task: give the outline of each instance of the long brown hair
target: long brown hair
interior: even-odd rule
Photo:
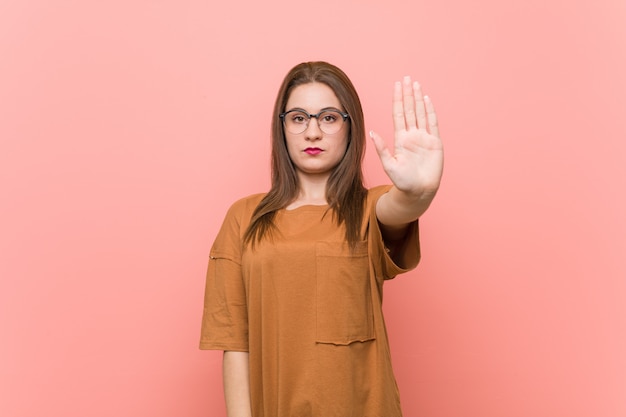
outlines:
[[[273,222],[276,211],[285,207],[297,197],[299,192],[298,176],[288,153],[286,145],[283,124],[279,117],[280,113],[284,112],[287,101],[294,88],[303,84],[315,82],[324,83],[332,89],[349,117],[349,132],[347,149],[343,158],[330,175],[326,189],[326,198],[338,225],[345,224],[345,238],[352,249],[360,239],[360,228],[363,217],[364,207],[367,191],[363,185],[361,165],[365,149],[365,132],[363,112],[358,95],[352,83],[342,70],[331,64],[324,62],[306,62],[298,65],[291,69],[284,79],[278,92],[274,107],[271,128],[272,149],[271,154],[271,188],[255,209],[249,226],[244,235],[244,243],[253,245],[271,234],[275,226]]]

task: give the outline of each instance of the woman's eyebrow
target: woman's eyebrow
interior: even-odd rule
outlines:
[[[343,111],[338,108],[333,106],[328,106],[330,107],[325,107],[318,111],[321,112],[331,110],[335,110],[341,112]],[[285,111],[300,111],[304,112],[308,114],[317,114],[315,113],[310,113],[306,110],[300,107],[295,107]]]

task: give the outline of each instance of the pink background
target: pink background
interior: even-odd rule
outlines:
[[[385,307],[394,361],[406,416],[453,417],[626,416],[626,204],[623,197],[626,183],[626,3],[622,0],[579,1],[421,0],[415,1],[213,2],[194,0],[79,1],[1,0],[0,15],[0,416],[224,416],[219,353],[197,350],[208,251],[228,206],[238,197],[268,189],[269,116],[278,85],[290,66],[305,60],[329,60],[347,71],[362,96],[368,126],[391,140],[390,100],[393,81],[408,73],[420,81],[437,106],[447,157],[442,191],[422,222],[423,262],[417,270],[386,285]],[[371,145],[364,163],[368,186],[387,182]]]

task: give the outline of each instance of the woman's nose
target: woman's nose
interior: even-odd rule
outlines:
[[[305,138],[309,140],[314,140],[321,139],[323,133],[320,128],[319,125],[317,118],[310,118],[308,125],[304,133],[305,133]]]

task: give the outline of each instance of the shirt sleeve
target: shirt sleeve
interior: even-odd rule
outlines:
[[[241,214],[240,206],[236,203],[230,209],[211,249],[207,271],[201,332],[200,349],[208,349],[242,351],[248,351],[248,318],[246,293],[241,266]]]
[[[376,214],[376,205],[379,198],[392,187],[389,185],[375,187],[369,190],[367,211],[368,221],[367,235],[368,241],[368,249],[377,279],[387,280],[395,277],[396,275],[407,272],[415,268],[419,262],[421,256],[419,238],[419,220],[412,222],[403,241],[396,243],[396,250],[402,254],[397,257],[403,259],[402,265],[397,264],[391,257],[383,239],[381,229]]]

